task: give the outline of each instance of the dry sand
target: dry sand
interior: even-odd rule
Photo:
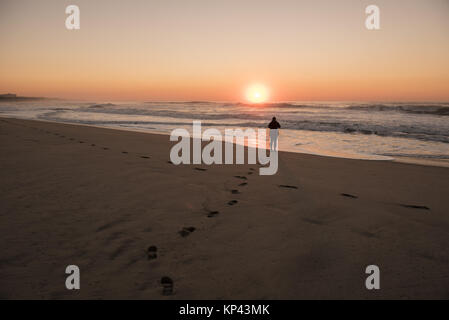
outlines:
[[[72,125],[2,118],[0,122],[0,298],[65,299],[95,298],[178,299],[228,299],[449,298],[449,197],[449,169],[391,162],[338,159],[291,153],[280,153],[280,167],[276,176],[258,176],[257,165],[200,166],[188,165],[175,166],[168,163],[170,143],[165,136]],[[73,263],[81,268],[81,291],[65,290],[65,267]],[[379,265],[381,272],[381,289],[376,291],[365,290],[365,267],[371,264]],[[174,281],[174,294],[164,297],[160,281],[165,275]],[[148,260],[147,248],[157,246],[157,258]],[[195,227],[193,232],[178,233],[187,227]],[[425,206],[429,209],[408,207],[403,205]],[[297,186],[285,189],[279,185]]]

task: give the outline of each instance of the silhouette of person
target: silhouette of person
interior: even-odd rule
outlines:
[[[276,121],[276,117],[273,117],[271,122],[268,125],[269,130],[270,128],[270,150],[277,151],[277,142],[279,134],[279,129],[281,128],[280,124]]]

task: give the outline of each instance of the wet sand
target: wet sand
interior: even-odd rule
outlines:
[[[273,176],[259,176],[257,165],[174,165],[169,162],[170,141],[167,136],[55,123],[0,118],[0,298],[63,299],[95,299],[104,298],[147,299],[366,299],[449,298],[448,252],[449,234],[449,168],[379,161],[350,160],[280,152],[279,172]],[[368,291],[365,287],[365,267],[372,264],[379,265],[381,274],[381,290]],[[70,291],[65,288],[65,267],[74,264],[81,269],[81,290]]]

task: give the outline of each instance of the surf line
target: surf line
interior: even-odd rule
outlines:
[[[245,164],[245,138],[248,144],[247,164],[256,164],[256,151],[257,153],[257,159],[263,167],[259,168],[259,175],[274,175],[278,169],[278,152],[265,149],[261,146],[266,144],[266,129],[258,129],[256,134],[256,130],[249,128],[243,131],[242,129],[225,129],[224,137],[218,129],[214,128],[209,128],[202,131],[201,121],[193,121],[192,126],[193,140],[189,131],[183,128],[177,128],[173,130],[170,135],[170,141],[178,141],[170,150],[170,159],[172,163],[176,165],[183,164],[204,164],[208,165],[219,164],[223,164],[223,140],[225,143],[225,151],[224,164],[234,164],[234,140],[236,147],[235,164]],[[202,142],[208,142],[202,150]],[[191,140],[192,142],[192,160],[191,157]]]

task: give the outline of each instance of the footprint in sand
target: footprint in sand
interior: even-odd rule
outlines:
[[[254,173],[250,171],[246,173],[249,175],[252,175]]]
[[[95,144],[91,144],[91,146],[97,146]]]
[[[183,237],[186,237],[196,230],[196,228],[194,227],[184,227],[181,231],[177,232]]]
[[[207,169],[195,167],[194,170],[203,171],[207,171]]]
[[[161,281],[160,281],[163,288],[162,294],[165,295],[171,295],[173,292],[173,284],[174,286],[173,280],[169,277],[165,276],[161,278]]]
[[[147,159],[151,158],[148,156],[140,156],[140,158]]]
[[[344,193],[341,193],[341,197],[342,196],[350,198],[356,199],[359,197],[351,194]]]
[[[308,223],[316,225],[323,225],[324,223],[325,222],[316,219],[308,218],[302,218],[302,220]]]
[[[246,180],[248,179],[244,176],[233,176],[236,178],[244,180]]]
[[[84,143],[84,141],[79,141],[80,144]]]
[[[103,147],[103,150],[109,150],[109,148],[105,147]]]
[[[377,234],[367,231],[354,229],[352,230],[355,234],[356,233],[364,237],[369,238],[379,238]]]
[[[430,210],[430,208],[426,206],[416,205],[402,204],[398,204],[401,206],[407,208],[417,209],[426,210]]]
[[[128,152],[127,151],[123,151],[120,153],[124,154],[128,154]]]
[[[219,211],[210,211],[207,216],[207,217],[211,218],[214,217],[219,214]]]
[[[230,193],[235,194],[240,194],[240,192],[238,190],[234,189],[230,191],[232,192]]]
[[[155,246],[150,246],[147,250],[147,252],[148,260],[152,260],[157,258],[157,247]]]
[[[242,183],[241,183],[237,186],[245,186],[249,183],[244,182]]]
[[[236,200],[232,200],[228,202],[228,206],[229,205],[231,206],[236,204],[239,202]]]
[[[298,188],[297,186],[289,185],[279,185],[280,188],[296,189],[298,189]]]

